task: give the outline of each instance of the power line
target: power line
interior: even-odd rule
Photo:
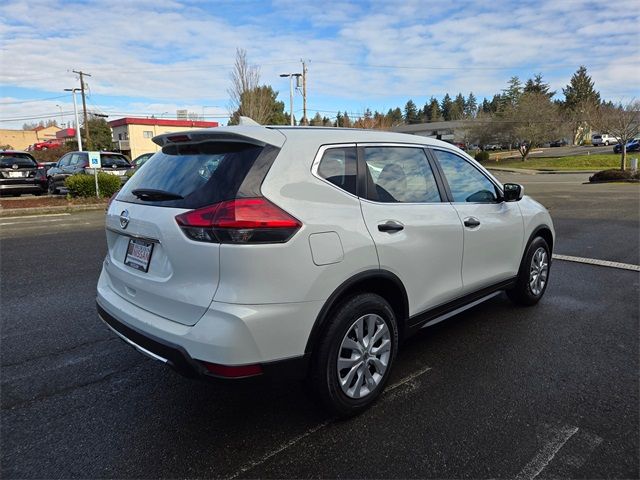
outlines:
[[[521,66],[509,66],[499,67],[481,66],[477,67],[471,66],[426,66],[404,65],[385,65],[347,62],[318,61],[314,61],[314,64],[320,64],[337,65],[352,66],[360,68],[377,69],[395,69],[418,70],[526,70],[547,70],[569,68],[575,68],[576,64],[566,64],[544,65],[535,66],[531,65]],[[608,63],[588,63],[590,67],[604,66],[608,66]],[[629,62],[620,62],[615,65],[635,65],[635,63]]]
[[[39,99],[34,99],[18,101],[2,102],[0,102],[0,106],[3,105],[10,105],[19,104],[32,103],[57,99],[64,98],[68,96],[66,95],[60,95],[62,96],[51,97]]]

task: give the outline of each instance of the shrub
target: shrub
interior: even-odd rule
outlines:
[[[628,170],[612,169],[604,170],[596,173],[589,178],[589,182],[610,181],[640,180],[640,171],[634,172]]]
[[[485,151],[478,151],[475,155],[475,160],[479,162],[485,162],[489,160],[490,156],[489,157],[489,152]]]
[[[72,197],[95,197],[96,195],[94,176],[89,174],[76,174],[69,177],[65,181],[65,186]],[[102,173],[98,173],[98,183],[101,197],[110,197],[121,188],[121,182],[118,176]]]

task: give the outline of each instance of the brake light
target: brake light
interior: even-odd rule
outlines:
[[[190,137],[187,135],[171,135],[173,136],[168,136],[167,139],[168,140],[175,143],[186,142],[190,141]]]
[[[115,199],[119,192],[119,190],[118,190],[111,196],[108,202],[106,210],[107,211],[109,210],[110,206]]]
[[[201,362],[207,370],[209,372],[217,376],[231,378],[238,378],[255,376],[262,374],[262,367],[258,364],[235,366],[230,366],[215,364],[207,362]]]
[[[244,198],[226,201],[184,213],[176,216],[176,221],[186,235],[192,240],[217,243],[247,244],[264,243],[282,243],[288,241],[302,225],[300,221],[266,199],[260,198]]]

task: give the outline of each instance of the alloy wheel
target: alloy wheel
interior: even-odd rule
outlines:
[[[532,257],[530,269],[529,286],[532,293],[536,296],[540,295],[544,289],[547,281],[549,267],[547,250],[540,246],[535,252]]]
[[[341,343],[337,360],[337,369],[338,381],[342,390],[348,397],[356,399],[365,397],[373,392],[383,379],[387,370],[391,355],[391,333],[386,323],[382,317],[376,314],[367,314],[360,317],[350,326]]]

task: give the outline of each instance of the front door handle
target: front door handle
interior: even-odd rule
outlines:
[[[479,226],[480,226],[480,222],[477,218],[473,217],[466,217],[464,221],[464,226],[470,228],[475,228]]]
[[[398,222],[394,221],[387,221],[386,223],[380,224],[378,226],[378,230],[381,232],[385,232],[392,233],[403,230],[405,226]]]

